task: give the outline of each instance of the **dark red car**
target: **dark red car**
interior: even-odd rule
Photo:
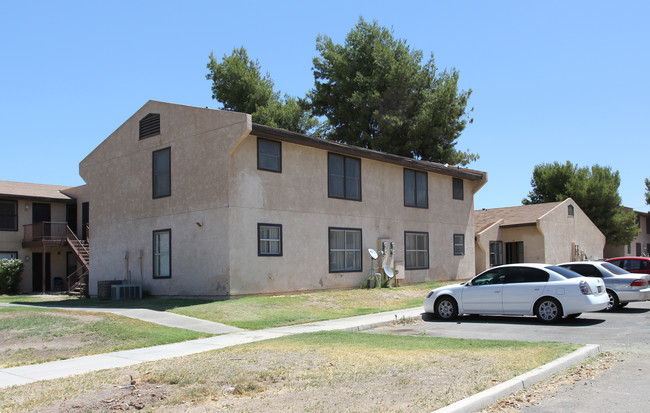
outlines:
[[[650,257],[620,257],[607,259],[605,261],[613,264],[631,273],[639,273],[650,274]]]

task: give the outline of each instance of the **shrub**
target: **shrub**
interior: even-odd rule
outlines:
[[[14,294],[18,293],[22,273],[24,269],[24,263],[19,259],[2,259],[0,262],[0,294]]]

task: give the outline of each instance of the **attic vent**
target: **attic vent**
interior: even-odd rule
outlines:
[[[160,134],[160,114],[150,113],[140,120],[139,127],[139,139],[141,140],[153,136]]]

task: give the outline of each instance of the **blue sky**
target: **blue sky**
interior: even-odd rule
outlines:
[[[650,209],[644,201],[644,179],[650,176],[650,142],[647,122],[650,112],[650,2],[644,1],[373,1],[238,1],[185,1],[37,1],[3,2],[0,6],[0,137],[1,143],[0,180],[67,185],[83,185],[78,173],[79,162],[149,99],[201,107],[220,108],[219,103],[211,99],[210,82],[205,78],[210,51],[220,58],[242,44],[270,75],[279,91],[301,97],[313,86],[312,64],[317,36],[324,33],[340,44],[361,16],[394,30],[394,35],[428,55],[433,52],[438,68],[456,68],[460,74],[460,88],[473,90],[469,105],[474,119],[459,139],[457,148],[479,154],[481,158],[468,167],[488,172],[489,182],[475,197],[476,209],[519,205],[529,192],[533,167],[538,164],[570,161],[581,166],[602,165],[620,171],[622,204],[643,212]]]

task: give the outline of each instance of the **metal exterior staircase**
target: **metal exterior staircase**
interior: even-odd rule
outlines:
[[[89,246],[88,242],[79,240],[71,229],[67,226],[67,243],[74,253],[79,261],[82,265],[74,272],[68,276],[68,293],[87,296],[88,292],[89,258]]]

